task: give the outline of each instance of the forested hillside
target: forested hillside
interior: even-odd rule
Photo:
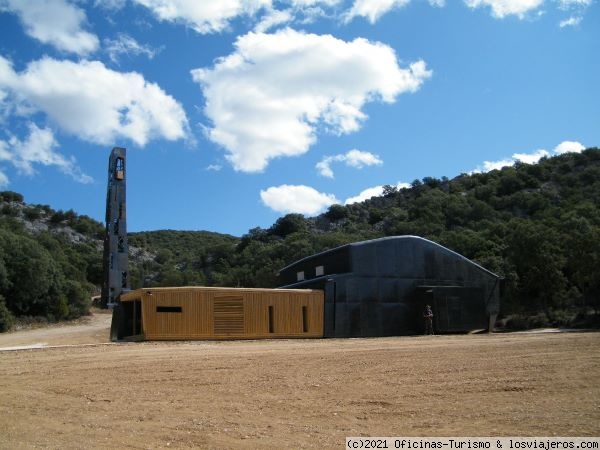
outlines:
[[[504,277],[502,307],[503,316],[513,315],[510,325],[515,327],[590,324],[598,319],[600,304],[600,177],[600,149],[590,149],[580,154],[568,154],[544,159],[533,165],[518,163],[514,166],[481,174],[462,175],[451,180],[430,178],[415,180],[410,188],[399,190],[387,185],[383,196],[362,203],[345,206],[333,205],[324,215],[308,219],[292,214],[281,218],[269,229],[254,229],[244,236],[232,256],[218,263],[219,271],[223,273],[221,284],[251,286],[275,286],[277,269],[301,257],[348,242],[384,236],[412,234],[428,238],[462,254]]]
[[[240,238],[208,232],[163,231],[129,233],[132,287],[192,285],[260,287],[276,287],[278,269],[302,257],[349,242],[393,235],[413,234],[431,239],[460,253],[504,277],[502,313],[513,327],[552,325],[571,325],[588,326],[598,322],[600,303],[600,149],[589,149],[580,154],[567,154],[545,159],[534,165],[521,164],[481,174],[462,175],[451,180],[431,178],[415,180],[410,188],[398,190],[387,185],[383,196],[348,206],[334,205],[325,213],[312,219],[290,213],[267,229],[255,228]],[[19,194],[5,193],[1,194],[0,253],[0,328],[17,316],[46,316],[53,320],[77,316],[87,311],[89,295],[98,289],[101,281],[102,225],[75,212],[56,212],[45,206],[24,204]]]
[[[40,320],[55,321],[76,318],[89,312],[90,298],[102,281],[101,259],[103,226],[86,216],[79,216],[73,211],[54,211],[46,205],[27,205],[20,194],[3,191],[0,195],[0,331],[8,330],[17,318],[21,321]]]

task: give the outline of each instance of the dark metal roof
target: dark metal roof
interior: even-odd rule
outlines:
[[[356,242],[347,244],[312,255],[301,259],[281,269],[280,272],[290,269],[295,266],[307,261],[336,253],[345,248],[353,248],[372,245],[385,241],[393,241],[406,240],[421,241],[426,244],[436,247],[440,250],[451,254],[469,263],[484,272],[496,278],[501,278],[501,277],[478,264],[458,253],[430,240],[418,236],[408,235],[401,236],[392,236],[369,240]]]

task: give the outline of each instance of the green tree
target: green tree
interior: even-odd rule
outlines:
[[[56,318],[64,318],[64,308],[60,307],[60,297],[62,285],[64,281],[59,267],[53,260],[48,252],[35,241],[27,237],[0,230],[0,247],[8,280],[7,286],[4,291],[0,293],[4,295],[8,308],[16,315],[45,316],[51,313]]]
[[[13,325],[14,321],[14,317],[7,307],[4,297],[0,294],[0,332],[5,332],[11,329]]]

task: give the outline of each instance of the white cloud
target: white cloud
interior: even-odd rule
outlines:
[[[338,4],[343,0],[289,0],[289,3],[296,7],[304,7],[321,5],[328,6],[333,6]]]
[[[80,55],[86,55],[96,50],[99,46],[98,38],[93,34],[83,30],[86,19],[85,12],[80,8],[64,0],[0,0],[0,11],[10,12],[18,15],[24,27],[26,33],[31,37],[43,43],[51,45],[62,51],[71,52]]]
[[[112,144],[123,138],[130,139],[141,147],[154,138],[176,140],[187,136],[188,124],[184,110],[178,102],[166,93],[156,84],[147,82],[142,75],[134,72],[122,73],[111,70],[98,61],[63,61],[47,58],[31,62],[22,73],[14,72],[9,61],[0,56],[0,89],[5,89],[12,94],[13,101],[23,114],[39,111],[44,112],[50,119],[64,130],[85,140],[103,145]]]
[[[9,142],[0,141],[0,160],[10,161],[20,172],[31,177],[35,173],[34,164],[40,164],[44,166],[56,166],[64,173],[70,176],[77,181],[85,184],[94,181],[91,177],[81,172],[73,158],[67,158],[55,150],[58,145],[51,130],[47,128],[41,129],[35,124],[29,123],[29,136],[23,141],[14,136],[10,137]]]
[[[593,4],[593,0],[558,0],[559,6],[561,10],[570,12],[570,17],[559,22],[559,26],[561,29],[567,27],[576,27],[582,22],[585,11]]]
[[[380,196],[383,194],[383,186],[376,186],[374,187],[368,188],[362,191],[356,196],[348,198],[344,203],[346,205],[362,202],[369,199],[373,197]]]
[[[212,164],[206,167],[207,172],[208,171],[218,171],[222,170],[222,166],[219,164]]]
[[[8,185],[10,181],[8,177],[1,171],[0,172],[0,187],[4,187]]]
[[[476,173],[487,172],[493,170],[502,169],[503,167],[512,166],[517,161],[518,161],[528,164],[537,164],[541,158],[551,156],[550,152],[544,149],[539,149],[531,153],[514,153],[511,158],[508,158],[497,161],[485,161],[482,166],[476,167],[478,168],[468,173]],[[584,145],[576,141],[563,141],[554,148],[553,153],[556,155],[572,152],[579,153],[585,149]]]
[[[383,44],[361,39],[347,42],[328,35],[305,34],[291,29],[285,29],[272,34],[250,33],[237,39],[234,53],[217,61],[213,68],[191,70],[193,79],[200,84],[206,101],[204,113],[212,122],[212,128],[207,128],[208,138],[225,148],[228,154],[227,158],[237,170],[252,172],[264,170],[270,160],[277,157],[304,154],[316,140],[317,127],[321,126],[330,132],[341,134],[357,131],[367,116],[361,110],[365,103],[378,100],[392,103],[400,93],[416,91],[431,74],[423,61],[414,62],[407,68],[400,68],[393,49]]]
[[[589,6],[593,3],[593,0],[558,0],[559,4],[562,9],[584,8],[585,8]]]
[[[0,161],[8,161],[12,159],[12,155],[9,150],[8,146],[6,142],[2,140],[0,140]]]
[[[108,56],[114,63],[118,63],[119,59],[122,55],[132,56],[143,55],[151,59],[161,50],[159,49],[155,49],[150,46],[138,43],[134,38],[124,33],[118,33],[116,39],[104,39],[104,49]]]
[[[384,191],[384,186],[380,185],[378,186],[370,187],[360,192],[357,196],[351,197],[345,200],[344,204],[348,205],[362,202],[374,197],[382,196]],[[409,188],[410,184],[402,182],[399,182],[394,186],[398,189]]]
[[[561,28],[570,27],[575,27],[580,24],[583,18],[581,16],[577,16],[577,17],[574,16],[567,19],[563,20],[559,23],[559,27]]]
[[[503,18],[509,15],[515,15],[520,18],[524,18],[527,13],[536,9],[544,3],[544,0],[465,0],[466,5],[472,8],[484,7],[489,6],[492,10],[492,15],[498,18]]]
[[[261,190],[260,195],[263,203],[271,209],[280,213],[298,213],[308,215],[314,215],[320,213],[328,207],[339,202],[333,194],[322,193],[309,186],[299,185],[283,185],[275,187],[271,187],[265,190]]]
[[[509,158],[496,161],[484,161],[483,165],[478,167],[472,171],[468,172],[470,174],[475,173],[488,172],[494,170],[499,170],[504,167],[508,167],[513,165],[515,161]]]
[[[292,21],[294,17],[290,10],[272,10],[262,18],[260,22],[256,26],[254,30],[257,32],[265,32],[272,28]]]
[[[137,3],[150,9],[159,20],[182,23],[199,33],[204,34],[219,32],[227,28],[230,20],[242,15],[254,15],[259,9],[271,7],[271,0],[175,0],[133,0]]]
[[[574,153],[580,153],[585,150],[585,146],[579,142],[575,141],[563,141],[554,148],[554,154],[561,154],[573,152]]]
[[[99,7],[108,10],[119,10],[125,7],[126,3],[127,0],[95,0],[94,5],[95,7]]]
[[[350,10],[345,14],[344,18],[346,22],[350,22],[353,18],[358,16],[367,18],[369,22],[373,24],[382,16],[394,8],[400,8],[410,3],[410,0],[355,0]]]
[[[516,153],[511,156],[515,161],[517,160],[523,163],[530,164],[536,164],[541,158],[550,156],[549,152],[543,149],[539,149],[532,153]]]
[[[361,169],[366,166],[379,165],[383,164],[383,161],[376,155],[369,152],[361,151],[356,149],[352,149],[345,154],[340,154],[332,156],[328,156],[316,164],[316,168],[323,177],[334,178],[334,174],[331,168],[331,164],[334,162],[343,162],[347,165],[354,168]]]

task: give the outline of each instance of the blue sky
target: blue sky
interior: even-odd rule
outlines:
[[[425,176],[452,177],[464,172],[484,171],[521,161],[533,163],[542,157],[600,145],[600,7],[597,0],[133,0],[0,0],[0,189],[21,192],[29,203],[49,204],[56,209],[72,209],[103,221],[108,153],[114,145],[128,148],[128,225],[130,231],[165,229],[207,230],[240,235],[257,226],[267,227],[287,211],[315,215],[334,203],[350,203],[380,193],[382,184],[404,184]]]

